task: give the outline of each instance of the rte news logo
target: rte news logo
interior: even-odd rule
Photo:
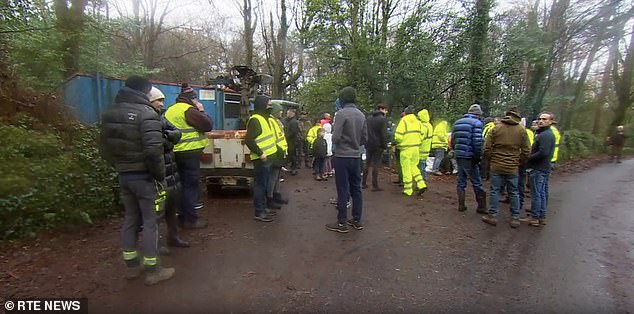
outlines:
[[[62,298],[64,299],[21,299],[7,300],[4,304],[4,308],[7,313],[83,313],[88,313],[88,306],[86,298],[76,299]]]

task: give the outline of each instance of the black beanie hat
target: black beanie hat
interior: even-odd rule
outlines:
[[[404,110],[405,113],[408,114],[412,114],[416,113],[416,110],[414,106],[410,105],[411,106],[407,106]]]
[[[259,112],[261,113],[266,111],[269,103],[270,99],[268,96],[264,95],[257,95],[254,100],[254,112]]]
[[[183,99],[190,100],[194,99],[198,97],[196,93],[192,87],[187,83],[182,83],[181,86],[181,91],[177,98]]]
[[[151,83],[147,78],[140,76],[135,75],[128,77],[128,78],[125,82],[125,86],[143,93],[146,94],[150,92],[152,88],[152,84]]]
[[[354,103],[356,99],[356,90],[352,87],[348,86],[343,88],[340,92],[340,96],[339,97],[342,101],[345,104],[350,103]]]

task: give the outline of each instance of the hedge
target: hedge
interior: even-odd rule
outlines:
[[[40,231],[70,225],[93,223],[93,219],[107,216],[115,212],[113,187],[116,181],[116,173],[100,157],[97,147],[98,129],[79,125],[75,126],[73,132],[65,132],[67,144],[63,141],[55,130],[34,131],[27,122],[14,125],[0,123],[0,138],[2,142],[0,153],[0,206],[0,240],[34,236]]]

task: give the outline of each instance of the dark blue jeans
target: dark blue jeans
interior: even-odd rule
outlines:
[[[196,203],[199,201],[200,185],[200,160],[198,155],[182,155],[176,154],[176,161],[182,186],[182,190],[180,206],[180,211],[184,218],[184,222],[195,223],[198,218],[195,208]]]
[[[255,216],[259,216],[261,217],[266,216],[267,196],[268,183],[269,183],[272,164],[270,160],[264,161],[258,159],[254,161],[255,178],[254,187],[254,198]]]
[[[361,173],[361,158],[349,158],[335,157],[335,171],[337,194],[337,206],[338,214],[337,218],[339,223],[345,224],[347,220],[347,203],[351,196],[352,198],[352,216],[355,221],[361,221],[363,201],[362,196],[361,182],[362,178]]]
[[[441,165],[445,155],[445,149],[443,148],[435,148],[433,150],[435,158],[433,163],[432,170],[430,171],[434,172],[439,171]]]
[[[475,164],[472,159],[464,159],[461,158],[457,159],[458,171],[458,175],[457,192],[465,192],[467,185],[467,179],[469,179],[473,185],[474,193],[484,193],[479,169],[479,165]]]
[[[499,199],[504,185],[505,183],[509,193],[511,215],[513,219],[519,219],[520,214],[519,209],[518,180],[518,175],[514,174],[510,175],[506,174],[502,174],[491,171],[490,174],[491,181],[490,202],[488,211],[490,215],[494,216],[498,215]]]
[[[527,173],[525,168],[521,168],[519,169],[518,178],[518,186],[519,204],[519,208],[521,212],[524,208],[525,191],[527,180]]]
[[[548,193],[547,193],[549,174],[550,176],[550,169],[544,170],[533,169],[529,174],[531,185],[531,201],[532,199],[531,210],[532,218],[537,219],[543,219],[546,217],[547,205],[547,199]]]

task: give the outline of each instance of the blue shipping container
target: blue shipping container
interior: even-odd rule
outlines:
[[[98,122],[102,113],[114,103],[114,100],[120,88],[124,86],[124,80],[115,78],[105,77],[100,75],[76,74],[65,82],[63,87],[64,99],[65,104],[75,110],[76,115],[81,122],[93,124]],[[233,129],[233,121],[226,126],[224,117],[225,115],[223,102],[224,100],[224,92],[216,88],[192,85],[205,109],[205,112],[212,118],[214,125],[214,129]],[[153,82],[153,85],[163,92],[165,96],[165,109],[174,104],[176,98],[180,92],[180,84],[160,82]]]

